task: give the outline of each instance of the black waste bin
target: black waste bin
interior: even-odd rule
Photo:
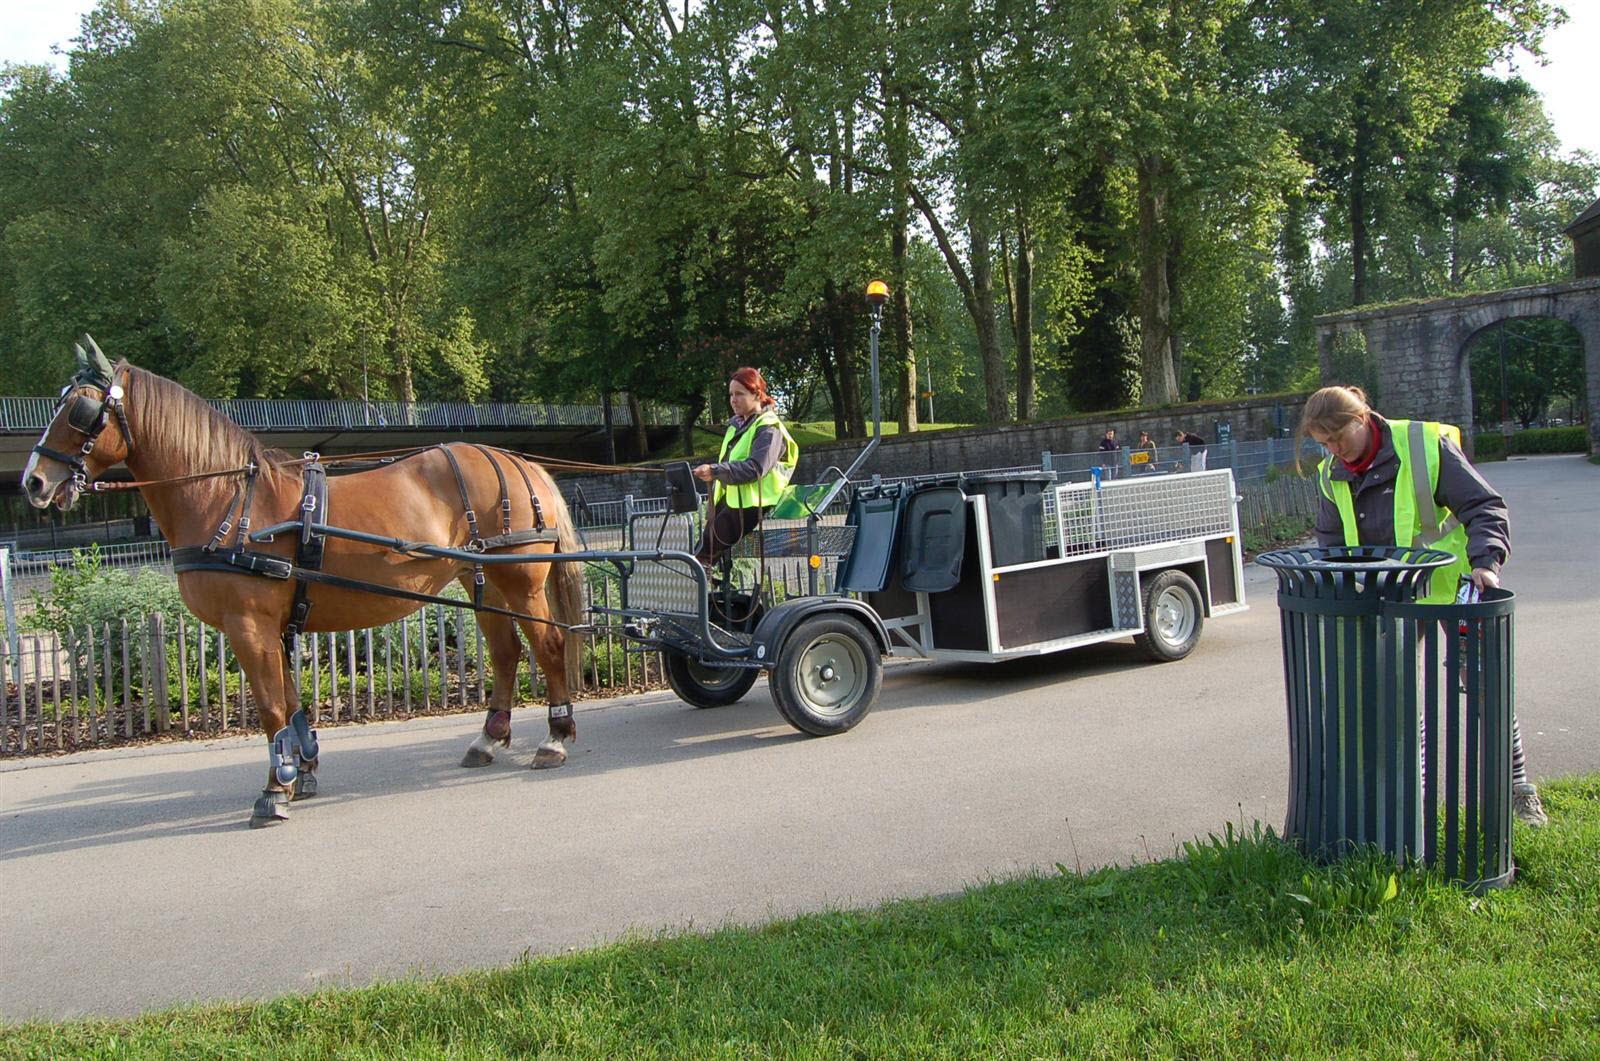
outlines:
[[[1044,493],[1056,483],[1057,477],[1054,471],[986,473],[964,476],[961,481],[962,490],[967,496],[980,495],[985,496],[993,566],[997,567],[1046,560],[1044,541],[1043,514]]]
[[[1511,739],[1514,704],[1513,627],[1514,593],[1493,589],[1473,604],[1419,604],[1432,571],[1453,561],[1452,555],[1435,549],[1378,547],[1290,548],[1257,557],[1278,576],[1291,771],[1285,834],[1319,857],[1335,857],[1357,847],[1376,846],[1399,861],[1414,860],[1478,891],[1510,884],[1514,873],[1511,845]]]

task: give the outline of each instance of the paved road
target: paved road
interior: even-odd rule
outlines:
[[[516,760],[473,772],[455,766],[479,721],[464,717],[341,728],[324,733],[323,796],[296,806],[288,826],[251,832],[244,823],[265,763],[258,740],[224,740],[186,747],[92,753],[0,767],[0,1019],[130,1013],[192,1000],[267,997],[321,985],[494,965],[637,934],[754,922],[806,911],[953,891],[1001,875],[1167,856],[1179,841],[1245,818],[1282,823],[1286,762],[1276,611],[1268,572],[1250,568],[1251,612],[1211,624],[1197,653],[1180,665],[1148,665],[1129,643],[1008,665],[893,665],[877,710],[856,732],[832,739],[802,739],[778,718],[763,684],[733,708],[694,712],[663,693],[588,706],[577,715],[581,738],[568,768],[537,774],[523,768],[543,727],[535,710],[518,714]],[[1600,469],[1575,458],[1540,458],[1489,467],[1517,518],[1508,584],[1519,592],[1519,704],[1534,772],[1547,776],[1600,769],[1600,622]]]

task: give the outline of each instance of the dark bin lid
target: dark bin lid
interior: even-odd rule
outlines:
[[[1041,484],[1055,483],[1059,480],[1056,471],[1022,471],[1020,472],[1002,472],[967,474],[961,475],[960,484],[964,493],[971,493],[988,486],[1010,483]]]

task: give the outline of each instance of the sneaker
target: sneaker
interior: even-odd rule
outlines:
[[[1536,786],[1530,783],[1520,783],[1513,786],[1512,811],[1517,819],[1530,827],[1537,828],[1548,824],[1548,818],[1543,808]]]

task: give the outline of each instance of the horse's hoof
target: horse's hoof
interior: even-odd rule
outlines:
[[[461,767],[481,767],[489,765],[495,760],[493,755],[476,747],[469,747],[461,762]]]
[[[261,797],[254,804],[249,825],[252,829],[261,828],[287,821],[289,817],[288,806],[290,798],[289,793],[275,790],[264,790]]]
[[[541,745],[537,749],[531,769],[549,769],[562,766],[566,762],[567,754],[564,748],[559,744]]]
[[[294,782],[293,799],[298,800],[311,798],[317,795],[318,788],[316,775],[303,768]]]

